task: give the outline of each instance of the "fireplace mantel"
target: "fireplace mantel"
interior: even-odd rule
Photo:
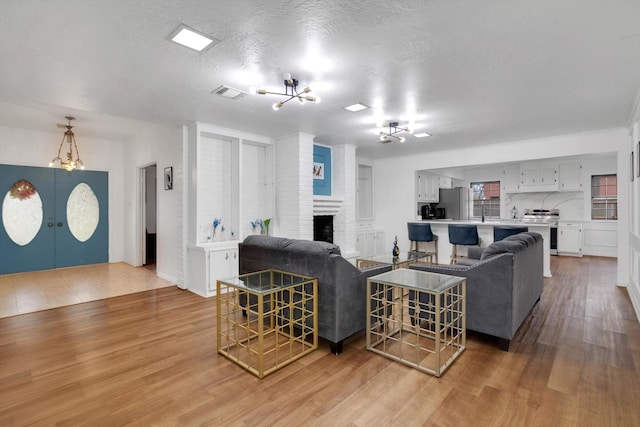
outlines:
[[[341,210],[343,202],[343,198],[338,198],[331,196],[314,196],[313,201],[313,215],[337,215],[340,210]]]

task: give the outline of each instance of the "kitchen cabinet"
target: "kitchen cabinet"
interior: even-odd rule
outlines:
[[[583,191],[582,178],[582,164],[575,162],[569,163],[560,163],[559,168],[559,179],[560,183],[559,187],[559,191]]]
[[[439,199],[439,180],[437,176],[424,173],[416,173],[416,197],[418,202],[438,203]]]
[[[356,249],[359,253],[359,257],[369,257],[385,254],[384,245],[384,231],[380,230],[368,230],[366,231],[361,231],[356,234]]]
[[[558,232],[557,249],[559,255],[563,255],[582,256],[582,222],[574,222],[560,221],[558,225]]]
[[[438,176],[438,183],[439,183],[438,187],[444,189],[451,189],[452,187],[452,179],[453,178],[449,177],[440,176],[439,178]]]
[[[520,169],[519,165],[510,165],[503,168],[503,175],[501,183],[502,189],[504,193],[515,193],[520,192]]]
[[[535,192],[558,191],[558,167],[556,163],[542,162],[527,162],[520,165],[521,178],[520,183],[520,192]]]

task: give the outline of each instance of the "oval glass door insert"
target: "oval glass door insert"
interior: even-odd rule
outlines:
[[[99,202],[92,189],[87,183],[79,183],[72,191],[67,201],[67,223],[72,234],[78,241],[83,242],[87,241],[94,233],[99,223]]]
[[[43,207],[41,198],[34,186],[29,182],[25,180],[19,180],[11,187],[5,196],[2,205],[2,220],[5,230],[12,241],[21,246],[24,246],[30,243],[38,233],[42,225],[43,219]]]

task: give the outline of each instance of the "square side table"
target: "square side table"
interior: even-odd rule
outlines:
[[[217,281],[216,303],[217,307],[217,344],[218,352],[260,378],[265,376],[313,351],[318,348],[317,289],[317,279],[277,270],[266,270]]]
[[[367,281],[367,313],[366,346],[368,350],[381,354],[391,359],[439,377],[466,348],[466,278],[451,276],[402,268],[370,277]]]

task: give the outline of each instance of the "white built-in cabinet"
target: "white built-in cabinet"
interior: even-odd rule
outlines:
[[[582,165],[578,162],[559,163],[559,191],[583,191],[582,176]]]
[[[214,296],[216,292],[216,284],[217,280],[230,278],[238,275],[238,247],[237,242],[232,241],[214,245],[212,244],[202,245],[188,245],[187,251],[189,274],[189,284],[188,289],[193,292],[204,297]]]
[[[582,256],[582,223],[577,221],[576,222],[560,221],[558,224],[558,235],[557,246],[558,254],[563,255]]]
[[[535,161],[533,162],[529,162],[521,163],[520,168],[521,175],[520,186],[520,192],[535,192],[558,191],[558,164],[553,162],[539,161]]]
[[[416,172],[416,198],[417,202],[435,203],[439,202],[439,197],[440,181],[438,176],[421,172]]]
[[[374,218],[373,199],[373,168],[371,165],[363,164],[358,164],[358,171],[357,198],[356,200],[357,206],[357,220],[369,220]]]
[[[186,227],[188,232],[186,285],[188,289],[200,295],[207,297],[215,294],[216,280],[238,275],[238,242],[254,232],[250,224],[253,220],[271,218],[270,233],[275,232],[274,160],[273,139],[266,137],[201,123],[193,123],[187,127],[187,165],[185,174],[188,212]],[[221,224],[214,233],[212,225],[214,218],[221,218]]]
[[[369,257],[385,254],[384,245],[384,231],[380,230],[364,230],[356,232],[356,249],[359,253],[359,257]],[[390,252],[390,250],[386,252]]]

